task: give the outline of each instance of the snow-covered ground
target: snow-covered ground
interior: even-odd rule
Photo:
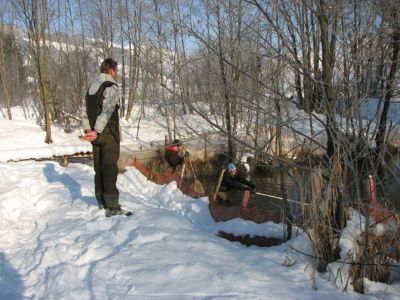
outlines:
[[[330,268],[335,273],[317,274],[313,272],[311,259],[291,249],[311,254],[312,246],[306,234],[300,234],[287,244],[269,248],[247,247],[235,242],[230,242],[217,236],[220,229],[230,233],[281,237],[284,230],[283,225],[274,223],[258,224],[237,219],[227,222],[215,223],[209,214],[207,198],[194,199],[185,196],[178,190],[175,182],[165,185],[157,185],[150,182],[132,167],[118,177],[121,206],[134,212],[134,216],[105,218],[104,211],[98,209],[94,198],[93,169],[85,164],[70,164],[65,168],[54,162],[29,160],[20,162],[6,162],[11,158],[39,158],[84,149],[90,151],[90,146],[78,140],[79,131],[69,134],[54,128],[54,145],[43,145],[44,134],[32,118],[16,113],[13,121],[0,119],[0,223],[0,299],[249,299],[400,299],[400,285],[399,280],[390,285],[366,281],[366,295],[355,294],[350,285],[342,292],[347,280],[346,264],[338,272],[338,263],[331,264]],[[343,259],[354,246],[363,220],[354,212],[341,242]],[[162,125],[144,120],[139,141],[163,140],[165,132]],[[125,124],[124,136],[136,134],[135,129]],[[191,119],[194,125],[203,126],[198,120]],[[332,282],[341,273],[341,282]]]
[[[20,299],[25,297],[35,299],[228,299],[357,299],[372,298],[397,299],[400,295],[400,285],[389,285],[367,282],[367,292],[372,297],[358,295],[351,291],[344,293],[330,282],[327,275],[317,275],[315,279],[316,290],[312,288],[314,284],[310,259],[290,250],[286,244],[270,248],[248,247],[219,238],[215,235],[220,230],[236,233],[245,233],[281,237],[283,229],[282,225],[272,223],[260,224],[238,220],[215,223],[209,215],[207,198],[193,199],[182,194],[176,187],[176,183],[160,186],[150,182],[132,167],[120,175],[118,181],[121,197],[120,202],[124,208],[134,211],[134,216],[105,218],[104,212],[98,209],[93,194],[93,171],[91,167],[81,164],[70,164],[66,169],[53,162],[26,161],[15,163],[0,163],[1,184],[0,191],[0,299]],[[311,245],[305,235],[300,235],[291,242],[291,246],[304,252],[311,253]],[[290,267],[283,266],[286,257],[296,264]]]
[[[52,126],[52,136],[53,144],[45,144],[45,132],[36,120],[37,118],[33,109],[29,107],[13,107],[12,112],[13,120],[8,120],[5,109],[0,107],[0,136],[1,140],[0,149],[0,162],[15,161],[26,159],[49,158],[53,156],[59,156],[92,151],[90,143],[80,140],[78,136],[82,134],[81,128],[75,128],[71,133],[65,133],[63,129],[57,126]],[[139,111],[136,106],[132,118],[132,123],[120,118],[122,140],[121,145],[122,151],[125,149],[133,150],[146,149],[153,142],[164,143],[165,136],[167,132],[164,118],[153,109],[146,109],[146,117],[141,119],[139,132],[137,132],[137,121],[139,118]],[[190,116],[181,116],[178,121],[177,128],[186,128],[188,124],[191,129],[186,131],[183,129],[178,134],[183,137],[189,136],[210,130],[210,126],[201,121],[201,117],[192,115]]]

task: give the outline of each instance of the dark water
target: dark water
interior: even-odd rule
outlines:
[[[250,176],[250,180],[256,184],[256,192],[281,197],[280,177],[279,170],[276,168],[267,166],[259,172],[251,172]],[[397,159],[389,164],[390,171],[386,170],[386,176],[384,183],[385,194],[389,201],[397,211],[400,211],[400,163]],[[274,199],[269,197],[252,194],[250,200],[249,207],[260,207],[270,209],[283,209],[283,204],[282,200]],[[294,171],[294,180],[291,178],[286,175],[284,184],[288,199],[298,201],[298,190],[294,181],[301,182],[301,173]],[[217,180],[217,176],[202,176],[198,178],[203,184],[206,192],[211,192],[215,185]],[[92,165],[92,157],[79,157],[77,158],[70,158],[68,163],[82,163]],[[368,192],[366,186],[363,193],[363,200],[368,200]],[[380,199],[384,198],[378,189],[378,195],[381,195]],[[291,203],[293,208],[297,204]],[[60,164],[64,164],[60,158]]]
[[[386,176],[386,177],[384,181],[385,189],[388,195],[390,203],[395,207],[397,211],[400,211],[400,160],[399,158],[395,161],[389,162],[388,168],[389,166],[390,170],[389,172],[387,169]]]
[[[256,186],[256,192],[274,196],[281,197],[280,176],[279,171],[273,169],[263,170],[263,173],[252,172],[250,175],[250,179]],[[249,208],[256,207],[265,208],[271,210],[283,210],[283,201],[281,200],[262,195],[252,194],[248,206]],[[297,195],[296,186],[290,177],[285,176],[285,188],[288,199],[297,201],[298,196]],[[207,192],[212,192],[217,180],[216,176],[204,176],[199,178]],[[238,205],[240,206],[241,199],[236,199],[237,201],[233,200],[232,206]]]
[[[256,192],[281,197],[281,183],[279,170],[273,167],[264,169],[262,173],[252,172],[250,175],[250,179],[256,186]],[[391,172],[388,172],[384,182],[384,187],[385,193],[380,192],[378,187],[377,192],[380,201],[385,198],[391,203],[397,212],[400,211],[400,164],[397,166],[392,165]],[[270,209],[279,209],[283,210],[283,200],[273,199],[269,197],[252,194],[249,203],[249,207],[260,207]],[[295,171],[290,173],[295,174],[293,179],[286,175],[284,183],[285,189],[288,199],[298,201],[299,193],[298,188],[295,182],[301,182],[301,174]],[[206,191],[212,191],[215,185],[217,180],[216,176],[205,176],[200,178],[200,179],[204,186]],[[365,187],[362,196],[362,201],[368,201],[369,195],[367,187],[368,180],[365,180]],[[299,206],[295,203],[291,202],[292,209]],[[240,205],[240,201],[236,201],[239,202],[232,205]],[[382,197],[384,193],[386,197]]]
[[[375,183],[375,192],[377,196],[377,201],[388,209],[400,212],[400,166],[399,159],[395,161],[388,161],[383,173],[384,178],[381,181],[377,175],[373,176]],[[360,178],[356,179],[361,182],[360,193],[361,201],[364,203],[368,203],[372,200],[370,200],[371,191],[369,190],[369,186],[370,180],[368,174],[364,172],[364,175]],[[352,182],[346,187],[350,194],[352,190],[353,192],[351,199],[352,202],[357,202],[357,198],[354,186],[355,188],[356,177],[353,182]]]

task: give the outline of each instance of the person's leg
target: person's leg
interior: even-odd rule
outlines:
[[[103,146],[95,144],[97,145],[93,145],[93,154],[94,168],[95,174],[94,178],[95,188],[95,196],[99,206],[99,208],[104,208],[105,206],[103,195],[103,189],[104,191],[103,182],[103,177],[101,164],[102,158],[102,153],[101,149],[102,147]]]
[[[228,198],[230,203],[236,205],[241,205],[243,197],[243,191],[239,190],[229,190],[228,193]]]
[[[118,200],[119,196],[119,192],[116,185],[117,181],[118,173],[118,168],[117,164],[119,156],[119,144],[116,140],[112,135],[104,134],[103,138],[105,139],[102,149],[101,154],[102,161],[101,162],[103,188],[103,195],[106,208],[115,209],[119,209],[120,207]]]
[[[182,162],[180,156],[179,158],[179,154],[175,152],[167,151],[165,158],[167,162],[171,167],[173,171],[174,172],[175,172],[177,168],[181,163]]]
[[[248,205],[250,198],[250,191],[246,190],[247,191],[244,191],[241,207],[242,213],[248,213]]]
[[[217,195],[217,199],[219,199],[224,202],[227,202],[228,200],[228,193],[226,192],[218,192]]]

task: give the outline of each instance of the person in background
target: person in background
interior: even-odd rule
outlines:
[[[120,136],[118,107],[118,87],[116,82],[117,74],[117,62],[111,58],[107,58],[100,64],[100,73],[98,77],[90,86],[85,97],[85,102],[83,106],[81,115],[84,134],[81,138],[92,143],[95,177],[95,194],[100,209],[104,208],[106,217],[118,215],[124,215],[128,216],[133,213],[123,210],[118,203],[119,197],[119,192],[116,185],[118,173],[118,168],[117,163],[120,151]]]
[[[166,146],[165,149],[165,153],[164,157],[167,163],[172,167],[174,173],[178,166],[182,165],[184,161],[185,157],[187,157],[191,154],[183,149],[181,141],[177,139],[175,139],[171,144]]]
[[[244,168],[246,173],[246,177],[245,177],[248,181],[250,178],[250,173],[251,167],[250,169],[249,159],[254,159],[254,154],[250,153],[244,153],[242,156],[241,161],[240,159],[241,164]]]
[[[237,194],[243,195],[243,191],[247,190],[254,193],[255,188],[255,184],[245,178],[238,173],[236,167],[233,163],[229,163],[224,173],[222,181],[217,196],[221,201],[228,202],[230,198],[236,198],[240,195]],[[241,195],[240,199],[243,197]]]

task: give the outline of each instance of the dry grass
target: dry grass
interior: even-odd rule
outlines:
[[[363,280],[366,276],[371,281],[390,283],[393,276],[389,265],[393,263],[393,259],[389,255],[396,251],[396,247],[393,247],[395,241],[397,241],[397,234],[394,232],[381,235],[374,234],[370,231],[367,238],[368,238],[367,249],[363,240],[359,243],[355,259],[354,264],[350,266],[349,272],[349,276],[352,282],[354,290],[360,293],[364,293],[364,284]]]
[[[342,172],[340,158],[336,158],[328,174],[326,174],[326,170],[319,167],[313,169],[310,182],[311,190],[311,204],[308,212],[311,228],[311,237],[314,245],[315,267],[318,272],[326,272],[328,263],[337,259],[340,251],[338,244],[340,232],[340,217],[339,204],[343,189],[341,176]]]

